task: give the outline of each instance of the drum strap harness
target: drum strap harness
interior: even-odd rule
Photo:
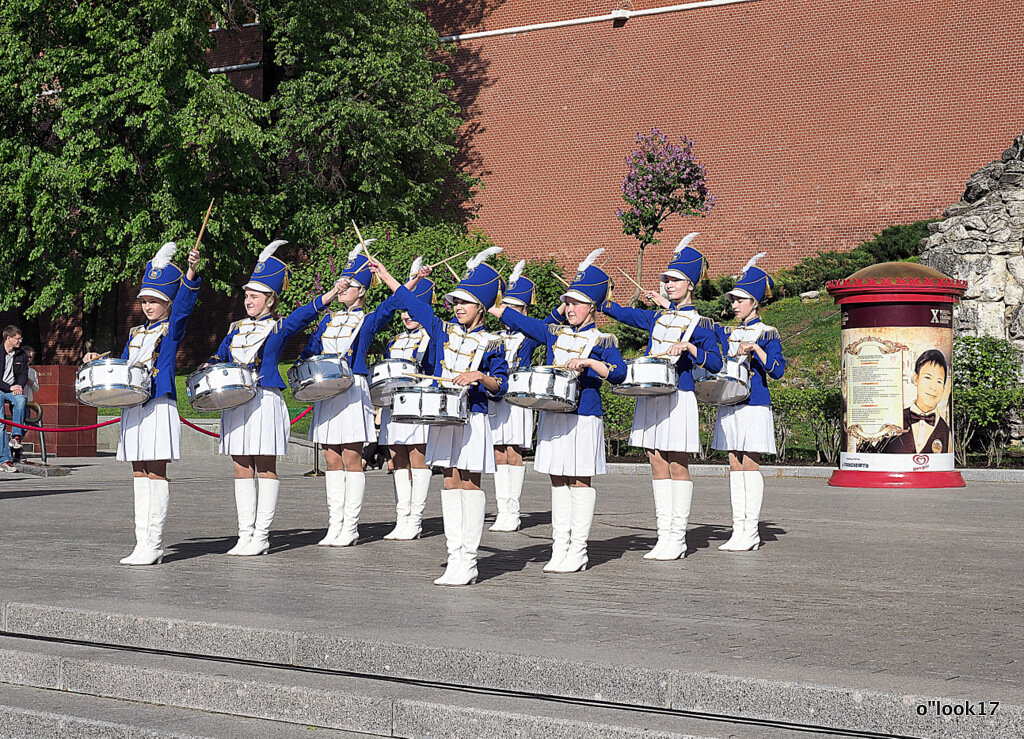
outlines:
[[[430,342],[430,334],[421,328],[411,332],[407,331],[395,338],[391,343],[389,350],[390,358],[413,360],[418,364],[422,362]]]
[[[552,348],[556,364],[563,365],[571,358],[587,358],[603,335],[595,328],[582,332],[577,332],[565,327],[559,327],[558,336]]]
[[[689,342],[702,318],[697,312],[665,311],[658,319],[652,332],[651,354],[658,354],[667,350],[670,345],[679,342]],[[684,329],[674,320],[680,318],[687,319],[688,323]],[[672,334],[677,332],[682,334],[679,339],[672,340]]]
[[[169,322],[165,321],[150,331],[146,326],[139,326],[132,329],[129,344],[129,354],[128,359],[130,363],[143,365],[152,371],[155,358],[159,351],[161,340],[168,333]]]
[[[323,336],[323,348],[325,353],[346,355],[365,320],[366,314],[360,309],[355,310],[339,311],[332,313],[331,317],[325,328]]]

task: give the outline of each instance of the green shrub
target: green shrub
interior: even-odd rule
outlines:
[[[1024,398],[1020,385],[1021,354],[1008,340],[986,337],[958,337],[954,340],[952,405],[954,448],[957,462],[964,466],[971,451],[985,453],[987,466],[1000,463],[1011,438],[1011,420],[1019,414]]]

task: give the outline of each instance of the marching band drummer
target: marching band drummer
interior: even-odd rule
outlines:
[[[257,372],[257,393],[249,402],[221,411],[220,453],[231,455],[234,464],[235,492],[239,532],[238,542],[226,554],[241,556],[261,555],[269,551],[269,532],[276,509],[280,483],[276,473],[276,456],[286,453],[290,426],[288,411],[282,393],[285,386],[278,369],[281,353],[290,339],[316,318],[325,305],[329,305],[346,285],[339,280],[330,291],[299,307],[282,320],[276,316],[281,294],[288,287],[290,268],[273,254],[287,241],[276,240],[264,249],[249,280],[244,286],[244,304],[248,318],[233,323],[217,351],[203,366],[229,361],[251,367]]]
[[[381,409],[379,444],[388,448],[393,467],[392,476],[396,499],[396,526],[383,539],[407,541],[418,538],[422,532],[422,517],[428,495],[432,473],[425,456],[428,433],[428,425],[393,421],[389,406]],[[427,365],[430,334],[404,309],[400,315],[406,330],[387,344],[385,359],[406,359],[416,364],[419,372],[428,375],[433,374],[433,368]],[[434,282],[423,277],[410,289],[416,297],[428,304],[432,304],[434,299]],[[417,256],[410,268],[410,279],[417,278],[422,264],[422,258]]]
[[[748,262],[734,288],[728,292],[739,325],[732,327],[717,325],[716,331],[727,356],[747,356],[750,370],[750,395],[748,400],[740,404],[719,406],[712,445],[714,449],[728,451],[730,466],[730,494],[733,517],[733,529],[729,540],[719,546],[720,551],[755,551],[760,545],[758,527],[764,484],[759,468],[760,454],[776,454],[773,417],[767,379],[783,378],[785,364],[779,335],[776,329],[761,322],[758,311],[764,300],[771,297],[773,281],[769,275],[754,265],[767,253],[759,253]]]
[[[644,356],[667,355],[674,358],[678,376],[677,390],[673,394],[637,397],[629,444],[646,450],[651,464],[658,540],[654,548],[643,556],[648,559],[665,561],[679,559],[686,551],[685,533],[691,505],[693,486],[688,467],[689,455],[700,451],[698,406],[694,392],[693,367],[700,366],[715,374],[722,368],[722,361],[713,321],[698,314],[693,304],[694,287],[707,275],[707,261],[701,253],[688,245],[699,234],[691,233],[680,242],[669,265],[659,278],[670,303],[664,311],[623,307],[609,300],[602,305],[602,311],[618,321],[651,333]],[[660,295],[645,293],[646,297],[658,302]]]
[[[597,248],[579,266],[575,278],[561,297],[569,326],[545,323],[500,306],[490,311],[509,327],[547,346],[546,363],[578,372],[579,404],[575,412],[541,411],[538,422],[534,470],[550,475],[551,485],[553,546],[551,559],[543,568],[545,572],[570,573],[587,569],[587,544],[596,502],[596,491],[591,485],[593,476],[606,473],[604,438],[603,410],[599,390],[604,380],[617,384],[625,379],[626,367],[615,336],[598,331],[595,324],[597,309],[607,298],[612,286],[609,276],[593,263],[605,250]]]
[[[338,395],[314,403],[309,438],[323,447],[327,466],[325,481],[329,515],[329,526],[325,537],[317,543],[322,546],[352,546],[358,541],[358,525],[365,489],[365,475],[362,465],[363,446],[376,438],[373,407],[368,390],[366,356],[374,336],[391,320],[396,304],[391,296],[369,314],[363,308],[366,291],[376,282],[362,248],[358,246],[349,252],[347,264],[340,274],[341,291],[338,296],[343,308],[329,311],[323,318],[299,356],[300,360],[323,353],[344,355],[353,374],[354,381],[351,387]]]
[[[146,266],[138,298],[147,323],[129,330],[129,339],[121,355],[122,360],[147,366],[151,374],[151,394],[148,402],[122,409],[117,460],[131,462],[133,471],[136,545],[131,553],[119,561],[125,565],[158,565],[163,559],[162,536],[169,503],[169,483],[166,476],[167,462],[180,460],[180,421],[177,409],[175,374],[177,348],[184,336],[188,319],[195,305],[201,280],[195,275],[200,253],[194,249],[188,255],[188,272],[184,275],[171,261],[177,250],[176,244],[170,241],[163,246]],[[90,353],[84,356],[85,363],[98,359],[98,354]]]
[[[469,418],[468,423],[429,427],[426,451],[426,463],[444,468],[444,487],[442,491],[442,512],[448,555],[446,571],[434,584],[452,586],[472,584],[478,578],[477,552],[482,535],[485,509],[485,495],[480,486],[481,474],[495,472],[492,434],[487,412],[487,400],[500,398],[507,389],[508,368],[501,338],[484,330],[486,312],[499,299],[503,286],[501,276],[484,260],[502,250],[491,246],[467,261],[467,274],[444,299],[453,306],[456,322],[446,322],[437,318],[431,306],[415,297],[407,288],[402,288],[379,262],[372,262],[373,269],[396,294],[398,301],[430,334],[434,369],[454,386],[466,388],[468,394]],[[430,267],[422,267],[419,274],[429,277]]]
[[[489,414],[493,437],[496,466],[494,481],[497,515],[490,531],[511,532],[520,528],[520,500],[526,471],[520,449],[533,447],[534,414],[531,409],[511,404],[502,398],[489,401]],[[527,261],[521,260],[514,267],[501,302],[503,306],[525,315],[528,306],[535,304],[535,284],[522,274]],[[499,334],[504,342],[506,360],[510,371],[531,366],[533,355],[540,342],[517,331],[506,331]]]

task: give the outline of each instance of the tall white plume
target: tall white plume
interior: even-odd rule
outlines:
[[[753,256],[744,267],[741,272],[741,274],[746,272],[750,268],[756,265],[757,262],[767,255],[767,252],[762,252]]]
[[[352,262],[360,253],[362,250],[361,244],[357,244],[348,254],[347,259],[348,262]]]
[[[495,246],[483,250],[467,261],[467,269],[472,270],[483,263],[490,257],[503,252],[503,247]]]
[[[416,276],[422,266],[423,262],[423,256],[417,256],[414,260],[410,267],[409,277],[410,279]]]
[[[583,272],[590,266],[604,253],[605,249],[603,247],[593,250],[578,266],[577,272]]]
[[[526,264],[526,259],[522,259],[514,267],[510,275],[508,282],[509,285],[515,284],[522,275]]]
[[[677,246],[674,251],[675,255],[679,253],[691,243],[696,237],[700,235],[699,232],[691,232],[682,239]]]
[[[278,248],[288,243],[286,240],[275,240],[262,250],[257,261],[261,264],[274,255]]]
[[[154,269],[162,269],[168,266],[176,253],[177,247],[174,242],[167,242],[161,247],[151,261],[151,264]]]

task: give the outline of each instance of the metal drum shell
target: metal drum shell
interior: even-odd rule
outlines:
[[[726,357],[721,371],[717,373],[711,373],[701,368],[694,368],[693,374],[695,385],[695,395],[698,402],[717,405],[734,405],[745,402],[750,396],[749,366],[746,360],[740,360],[733,357]]]
[[[457,425],[467,423],[469,419],[468,398],[466,391],[431,386],[402,388],[394,391],[391,403],[391,419],[396,422],[405,423],[415,423],[431,425]],[[456,410],[454,414],[448,413],[452,398],[456,399]]]
[[[209,411],[226,410],[243,404],[255,397],[258,385],[256,374],[251,368],[231,362],[215,364],[192,373],[186,379],[186,392],[189,402],[196,410]]]
[[[299,362],[288,370],[287,374],[293,397],[300,402],[314,402],[328,399],[347,391],[354,384],[354,376],[344,356],[339,354],[322,354],[313,356]]]
[[[419,367],[413,360],[400,358],[384,359],[370,367],[369,387],[370,398],[373,405],[380,407],[390,407],[393,394],[396,390],[414,386],[418,382],[417,378],[408,377],[408,373],[419,373]]]
[[[128,362],[124,359],[104,357],[82,365],[77,370],[75,387],[76,397],[80,403],[94,407],[130,407],[146,403],[151,398],[151,372],[147,366]]]
[[[509,377],[509,388],[503,397],[510,404],[533,409],[564,413],[573,412],[577,409],[579,402],[578,375],[573,371],[547,366],[539,366],[526,369],[514,370]],[[563,393],[556,392],[559,379],[565,380]],[[547,381],[543,383],[536,382],[536,378],[547,376]],[[543,384],[547,386],[539,389],[537,384]]]
[[[632,397],[646,397],[668,395],[674,393],[678,386],[678,372],[676,365],[678,358],[670,359],[659,357],[638,357],[627,361],[627,376],[623,383],[610,386],[610,392],[618,395]],[[639,382],[635,376],[638,370],[649,369],[655,367],[664,368],[651,374],[661,374],[662,378]]]

